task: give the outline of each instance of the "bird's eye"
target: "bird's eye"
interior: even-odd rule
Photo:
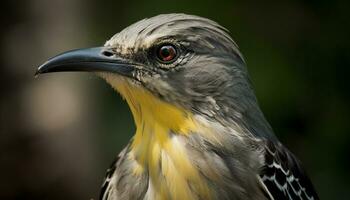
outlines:
[[[170,63],[174,61],[177,56],[177,52],[176,48],[172,45],[166,44],[168,45],[163,45],[158,48],[157,53],[158,59],[162,62],[166,63]]]

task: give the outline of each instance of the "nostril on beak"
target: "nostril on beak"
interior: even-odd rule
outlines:
[[[107,57],[111,57],[115,54],[111,51],[109,50],[105,50],[101,52],[102,54],[103,55]]]

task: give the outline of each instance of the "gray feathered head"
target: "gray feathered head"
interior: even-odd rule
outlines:
[[[116,79],[124,79],[131,84],[138,85],[146,89],[156,96],[165,101],[187,109],[194,113],[216,118],[227,124],[234,122],[246,125],[251,132],[264,132],[256,134],[269,134],[270,129],[258,107],[255,96],[250,83],[244,60],[236,44],[228,34],[226,29],[211,20],[192,15],[178,14],[165,14],[142,20],[126,28],[106,42],[104,47],[74,51],[54,58],[39,68],[39,73],[68,70],[73,71],[80,70],[101,72],[100,75],[113,85]]]

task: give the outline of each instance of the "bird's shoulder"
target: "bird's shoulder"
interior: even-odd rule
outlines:
[[[100,192],[99,200],[107,200],[110,192],[111,186],[111,181],[114,174],[118,166],[121,161],[125,156],[129,145],[123,149],[113,161],[109,168],[107,169],[103,183],[101,187]]]
[[[263,141],[264,151],[264,164],[262,169],[260,173],[260,180],[263,186],[263,189],[269,199],[274,200],[292,200],[296,199],[309,200],[318,200],[319,198],[312,184],[301,165],[299,160],[286,148],[278,141],[271,141],[267,140]]]

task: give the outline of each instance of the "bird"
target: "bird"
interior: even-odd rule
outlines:
[[[101,190],[100,199],[105,200],[218,200],[301,200],[315,200],[319,199],[313,185],[297,157],[278,140],[260,108],[248,72],[245,60],[236,43],[232,38],[228,30],[210,19],[193,15],[177,13],[173,14],[162,14],[136,22],[115,35],[100,47],[72,50],[53,57],[37,68],[36,75],[54,72],[85,71],[94,73],[103,79],[125,99],[133,116],[136,128],[135,134],[107,171]]]

